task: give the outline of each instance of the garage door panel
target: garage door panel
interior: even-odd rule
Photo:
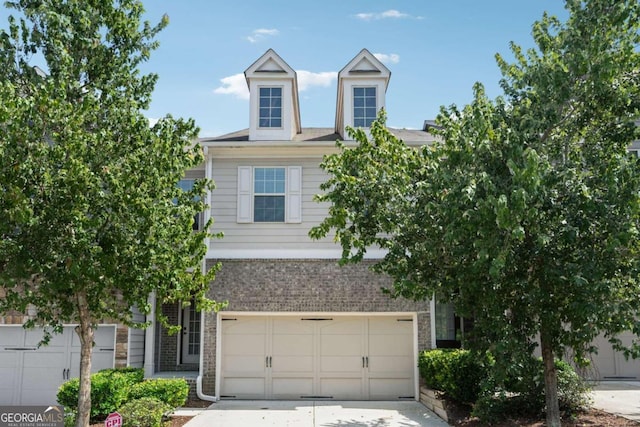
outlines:
[[[52,351],[46,352],[34,351],[23,353],[23,361],[24,371],[22,377],[22,383],[24,389],[31,387],[39,387],[45,383],[51,383],[56,384],[63,382],[63,369],[66,369],[68,365],[67,358],[67,354],[65,351],[53,352]],[[57,389],[57,385],[53,387]]]
[[[393,375],[402,374],[409,372],[413,372],[413,366],[414,362],[413,358],[408,356],[402,357],[392,356],[394,357],[380,356],[371,356],[369,359],[368,369],[370,373],[382,373],[380,372],[388,373]]]
[[[323,334],[320,339],[320,351],[323,356],[345,356],[350,355],[363,356],[363,338],[362,334],[356,335],[333,335]]]
[[[274,356],[287,355],[294,355],[305,356],[313,354],[313,335],[309,334],[304,335],[298,334],[273,334],[272,344],[273,348],[272,353]]]
[[[17,388],[18,390],[17,383],[20,372],[19,369],[19,358],[22,354],[17,351],[4,351],[0,353],[0,405],[7,405],[14,404],[14,398]],[[11,342],[7,340],[7,345],[14,346]]]
[[[274,356],[271,361],[272,373],[287,372],[298,372],[313,373],[314,359],[313,354],[308,356]]]
[[[92,353],[92,361],[91,372],[95,373],[103,369],[113,368],[114,363],[114,354],[113,350],[107,351],[102,351],[94,346]],[[77,349],[71,353],[70,372],[70,376],[71,378],[80,376],[80,365],[81,353]]]
[[[251,334],[233,335],[229,334],[223,338],[225,338],[226,350],[226,354],[231,355],[257,355],[264,356],[266,353],[265,335],[261,334]]]
[[[411,378],[371,378],[369,381],[369,390],[371,399],[395,399],[405,397],[413,397],[414,393],[413,386],[413,382]]]
[[[362,371],[363,365],[362,356],[323,356],[320,360],[320,373],[332,372],[330,373],[339,372],[354,372],[359,373]]]
[[[601,333],[594,341],[594,345],[598,348],[598,352],[592,356],[594,366],[593,373],[600,379],[610,379],[623,378],[627,379],[634,378],[640,378],[640,360],[634,360],[632,359],[626,360],[623,353],[614,350],[612,345]],[[632,342],[634,336],[631,332],[626,332],[619,335],[622,345],[629,346]]]
[[[225,372],[240,372],[255,373],[264,372],[266,365],[266,356],[253,356],[249,355],[245,356],[239,355],[224,356],[222,363],[225,367]]]
[[[102,348],[113,348],[115,343],[114,342],[114,338],[115,326],[107,325],[99,326],[94,329],[94,339],[95,347]],[[70,327],[68,332],[72,335],[71,339],[73,347],[80,347],[81,343],[78,335],[75,331],[75,328]]]
[[[69,344],[69,334],[71,333],[70,328],[65,328],[62,333],[52,333],[51,338],[49,342],[46,346],[41,346],[40,349],[46,350],[50,349],[61,348],[66,348]],[[27,330],[25,336],[25,347],[37,347],[44,337],[44,332],[40,329],[34,329],[32,330]]]
[[[403,334],[413,335],[413,323],[409,317],[393,317],[389,318],[385,317],[372,317],[369,321],[369,334],[374,335],[381,334],[385,335],[394,334]]]
[[[369,354],[372,355],[400,356],[404,356],[412,349],[413,343],[413,337],[409,335],[373,335],[369,337]]]
[[[265,377],[251,377],[241,378],[227,377],[223,379],[222,388],[225,396],[233,396],[238,398],[257,399],[263,399],[265,395]]]
[[[359,318],[354,319],[352,318],[348,318],[344,319],[335,319],[328,323],[322,322],[322,325],[320,326],[321,334],[342,335],[361,335],[363,332],[363,320]]]
[[[21,327],[15,326],[17,327],[0,327],[0,347],[4,348],[5,347],[24,347],[24,342],[25,330]]]
[[[314,330],[314,326],[313,321],[305,320],[298,318],[274,318],[272,324],[272,328],[273,334],[288,334],[301,335],[312,334]]]
[[[249,318],[245,318],[223,319],[223,329],[224,333],[237,335],[240,334],[265,334],[267,329],[267,323],[265,318],[247,317]]]
[[[299,398],[305,396],[310,396],[314,394],[313,391],[314,377],[301,377],[303,378],[287,376],[288,377],[274,377],[272,381],[272,398]]]
[[[347,378],[340,376],[342,377],[328,378],[320,378],[320,396],[329,396],[335,399],[362,399],[363,393],[363,383],[362,378]]]

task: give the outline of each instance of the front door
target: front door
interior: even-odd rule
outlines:
[[[196,308],[194,303],[192,303],[187,306],[184,306],[182,312],[182,345],[181,360],[183,364],[199,363],[200,345],[200,327],[201,313]]]

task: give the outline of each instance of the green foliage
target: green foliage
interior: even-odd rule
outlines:
[[[155,398],[163,402],[173,409],[184,405],[187,401],[189,390],[189,386],[186,380],[177,378],[175,379],[149,379],[134,385],[130,390],[129,399]]]
[[[501,385],[497,383],[495,377],[490,376],[482,380],[482,390],[473,408],[473,415],[478,417],[483,422],[497,421],[512,415],[528,415],[535,418],[545,411],[544,376],[544,367],[541,359],[532,357],[527,365],[523,366]],[[572,414],[587,408],[590,402],[588,385],[575,371],[569,364],[563,361],[555,360],[555,367],[557,371],[559,407],[561,411],[567,414]]]
[[[479,83],[474,86],[474,100],[463,108],[442,108],[437,120],[439,141],[430,147],[409,147],[384,128],[384,114],[371,127],[370,138],[363,130],[349,130],[357,144],[354,148],[338,143],[339,153],[325,157],[322,166],[329,176],[316,200],[330,203],[329,216],[309,233],[312,238],[321,238],[333,231],[343,250],[342,262],[359,262],[369,246],[386,249],[386,256],[373,268],[394,278],[391,295],[422,300],[436,295],[454,303],[458,315],[475,320],[473,340],[468,343],[493,354],[501,377],[507,376],[511,362],[529,358],[538,336],[547,371],[545,391],[549,425],[559,425],[553,358],[570,349],[580,361],[594,348],[589,344],[599,333],[606,333],[617,347],[622,343],[615,337],[623,331],[640,332],[640,281],[640,167],[625,151],[640,134],[634,122],[640,118],[640,3],[636,0],[566,0],[569,18],[565,23],[546,15],[532,26],[535,47],[525,52],[513,43],[514,64],[497,55],[504,96],[491,101]],[[640,356],[640,346],[636,342],[629,353]]]
[[[164,420],[166,416],[172,409],[169,405],[157,399],[150,397],[145,397],[132,400],[123,405],[118,411],[122,417],[123,421],[123,427],[160,427],[164,425]]]
[[[128,368],[121,369],[106,369],[91,375],[91,419],[100,421],[105,418],[109,414],[115,411],[125,402],[129,399],[129,393],[136,383],[142,382],[143,374],[142,369]],[[79,378],[74,378],[62,384],[58,392],[57,397],[58,403],[76,413],[78,406],[79,384]]]
[[[474,403],[481,391],[481,383],[488,376],[491,365],[491,359],[485,355],[478,354],[467,350],[453,349],[439,349],[420,352],[418,363],[420,374],[427,386],[433,389],[445,392],[450,397],[462,403]]]
[[[131,310],[134,306],[147,316],[150,312],[149,295],[155,294],[158,304],[195,300],[199,309],[217,309],[222,306],[206,296],[218,266],[202,273],[202,260],[206,253],[211,219],[201,232],[192,232],[193,216],[206,210],[205,196],[214,184],[206,179],[198,180],[191,191],[182,191],[177,185],[187,171],[204,162],[202,147],[194,143],[198,130],[193,121],[164,116],[152,128],[143,113],[150,103],[157,75],[141,73],[140,67],[158,45],[156,36],[169,23],[166,16],[155,26],[143,20],[144,10],[141,0],[102,1],[17,0],[4,3],[16,14],[9,17],[7,28],[0,29],[0,219],[0,278],[3,294],[0,303],[0,314],[33,307],[35,313],[26,326],[44,325],[54,329],[64,324],[78,323],[84,362],[89,360],[93,338],[92,326],[105,319],[137,327]],[[84,400],[78,404],[78,425],[87,425],[89,404]],[[81,369],[81,389],[89,387],[89,369]],[[158,321],[172,329],[167,318],[158,310]],[[45,72],[34,67],[34,60]]]

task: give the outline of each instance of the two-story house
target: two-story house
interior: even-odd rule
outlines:
[[[201,314],[192,304],[157,305],[151,295],[152,306],[182,326],[182,332],[172,336],[154,322],[145,332],[111,324],[99,325],[94,352],[94,369],[118,366],[144,367],[146,376],[178,376],[188,378],[202,399],[348,399],[361,400],[418,399],[417,357],[419,350],[454,345],[468,323],[456,317],[452,306],[390,298],[381,291],[391,280],[368,270],[372,262],[383,254],[373,249],[366,260],[358,265],[338,266],[341,249],[330,236],[317,242],[308,238],[308,231],[325,217],[329,207],[312,200],[327,177],[319,165],[324,155],[336,152],[335,141],[339,139],[349,144],[346,126],[367,128],[385,104],[386,91],[391,75],[389,69],[367,50],[362,50],[338,72],[334,127],[309,129],[302,126],[296,71],[270,49],[244,71],[250,95],[247,129],[216,137],[199,139],[205,151],[206,163],[188,173],[180,185],[187,188],[199,177],[214,179],[217,188],[207,195],[209,208],[196,223],[196,227],[214,217],[214,231],[224,231],[224,238],[207,241],[208,250],[203,269],[221,262],[222,268],[210,286],[209,297],[230,303],[223,312]],[[0,404],[54,404],[56,388],[66,379],[77,376],[79,349],[72,324],[47,347],[35,348],[42,332],[22,330],[23,316],[0,318]],[[627,361],[602,338],[595,343],[601,350],[595,358],[598,378],[640,378],[640,361]],[[421,146],[435,141],[427,121],[421,130],[389,129],[409,146]],[[640,149],[640,141],[630,148]]]
[[[271,49],[244,71],[250,94],[249,128],[218,137],[200,139],[206,154],[206,163],[190,177],[203,176],[215,180],[216,186],[208,201],[212,209],[204,215],[215,217],[215,230],[224,231],[224,238],[209,241],[207,268],[220,261],[223,267],[211,285],[210,298],[229,301],[228,307],[220,313],[201,316],[190,307],[162,307],[165,312],[183,323],[183,334],[174,338],[162,333],[155,335],[153,366],[158,370],[200,369],[202,393],[219,398],[292,399],[316,398],[353,399],[414,399],[417,395],[417,350],[432,347],[430,304],[390,298],[381,292],[381,287],[389,285],[389,279],[369,272],[369,263],[342,267],[337,264],[342,250],[330,237],[320,241],[311,240],[307,233],[326,216],[328,207],[312,200],[327,175],[318,167],[324,155],[336,151],[335,140],[347,140],[346,126],[367,128],[385,104],[385,95],[391,73],[376,57],[364,49],[339,72],[335,126],[328,128],[304,128],[301,122],[296,72]],[[427,131],[393,129],[394,133],[409,144],[425,145],[434,139]]]

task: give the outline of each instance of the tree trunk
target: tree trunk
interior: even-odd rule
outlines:
[[[80,377],[78,403],[78,409],[76,421],[76,427],[88,427],[90,422],[91,402],[91,359],[94,337],[94,331],[92,324],[87,301],[85,293],[78,294],[78,303],[80,323],[76,329],[80,339],[81,347],[80,372]]]
[[[554,353],[550,341],[545,333],[541,333],[541,349],[544,368],[545,393],[546,413],[546,421],[548,427],[561,427],[557,388],[557,372],[555,366]]]

